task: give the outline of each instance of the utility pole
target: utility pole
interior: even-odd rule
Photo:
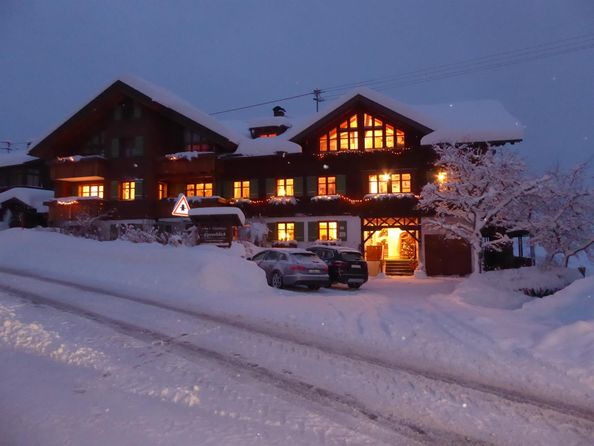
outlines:
[[[316,104],[316,112],[320,111],[319,110],[319,103],[324,101],[325,99],[321,97],[322,91],[323,90],[318,89],[314,89],[313,91],[314,97],[313,99]]]

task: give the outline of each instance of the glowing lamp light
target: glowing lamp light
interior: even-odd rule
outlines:
[[[437,173],[436,177],[438,182],[440,183],[444,183],[447,179],[447,172],[443,171],[441,171]]]
[[[387,181],[390,179],[390,175],[388,174],[383,174],[382,176],[382,180]]]

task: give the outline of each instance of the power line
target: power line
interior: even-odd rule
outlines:
[[[290,100],[306,96],[315,94],[313,90],[312,92],[309,92],[301,94],[288,97],[271,100],[255,104],[248,105],[229,109],[210,113],[210,115],[216,115],[236,111],[242,110],[246,109],[274,103],[284,101]]]

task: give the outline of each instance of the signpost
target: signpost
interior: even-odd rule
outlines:
[[[171,215],[183,217],[188,217],[189,215],[189,205],[187,199],[183,193],[179,194],[177,202],[175,204],[174,208]]]

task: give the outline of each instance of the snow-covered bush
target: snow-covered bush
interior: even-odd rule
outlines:
[[[421,209],[434,213],[432,218],[426,219],[429,226],[443,231],[447,237],[463,239],[471,246],[473,271],[480,272],[482,265],[482,253],[486,250],[500,250],[511,242],[504,229],[516,226],[515,215],[510,211],[522,197],[537,191],[548,181],[548,177],[529,180],[526,176],[524,163],[511,148],[501,148],[496,150],[490,146],[478,147],[467,145],[458,146],[446,144],[433,147],[437,156],[436,167],[446,173],[441,182],[428,184],[423,188],[419,205]],[[484,236],[487,229],[493,234],[488,239]]]
[[[239,236],[240,240],[244,241],[248,241],[256,245],[256,246],[260,246],[267,240],[267,236],[269,232],[269,229],[267,225],[264,221],[251,219],[247,224],[239,229]]]
[[[101,233],[99,223],[101,220],[109,216],[109,214],[102,214],[93,217],[86,213],[81,213],[76,216],[75,222],[67,225],[64,225],[60,228],[62,233],[73,236],[96,240],[100,240]]]
[[[124,224],[119,226],[120,232],[119,239],[135,243],[164,243],[164,236],[160,233],[156,227],[148,227],[129,224],[127,225]]]

